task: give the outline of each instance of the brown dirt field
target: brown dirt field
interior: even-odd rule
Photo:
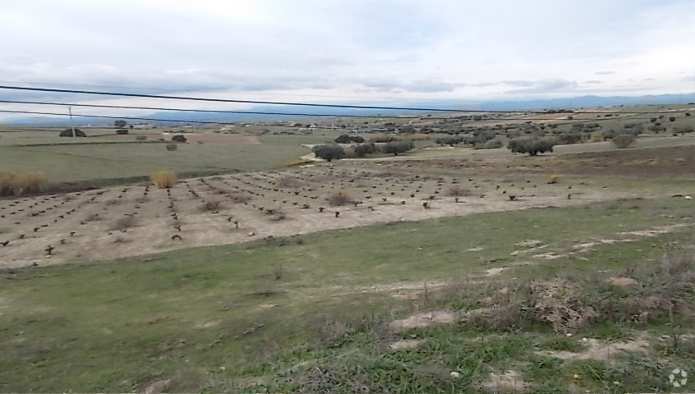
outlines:
[[[521,172],[531,174],[556,174],[598,176],[630,176],[651,177],[670,176],[695,177],[695,145],[682,146],[618,150],[584,153],[550,154],[531,157],[520,155],[512,155],[507,152],[496,155],[485,152],[474,152],[465,158],[394,160],[375,161],[381,167],[391,169],[407,169],[418,168],[424,170],[438,170],[449,171],[454,170],[473,171],[477,174],[502,175]]]
[[[48,195],[0,201],[0,227],[10,230],[0,235],[0,242],[9,241],[2,249],[0,268],[56,264],[67,261],[100,260],[153,253],[187,247],[237,243],[269,237],[284,236],[374,224],[538,207],[577,205],[601,200],[635,197],[629,193],[587,185],[578,185],[572,190],[573,198],[568,200],[566,186],[546,184],[542,177],[531,177],[520,183],[478,176],[458,177],[385,172],[378,164],[376,169],[347,164],[334,166],[324,165],[290,170],[239,174],[184,180],[171,189],[165,190],[143,185],[109,188],[76,193]],[[344,206],[329,206],[326,198],[342,190],[358,203]],[[450,187],[466,189],[470,192],[464,197],[447,196]],[[281,187],[295,177],[299,186]],[[516,200],[510,201],[509,195],[514,195]]]

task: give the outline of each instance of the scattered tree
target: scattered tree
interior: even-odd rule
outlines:
[[[400,153],[404,153],[413,149],[414,145],[412,141],[395,141],[384,144],[381,148],[381,152],[388,154],[392,154],[397,157]]]
[[[531,156],[537,156],[539,153],[552,152],[556,141],[551,138],[532,138],[524,137],[510,140],[507,147],[514,153],[527,153]]]
[[[338,145],[333,144],[331,145],[320,145],[314,146],[312,150],[317,157],[325,160],[329,162],[333,160],[337,160],[341,159],[345,157],[345,152],[343,148]]]

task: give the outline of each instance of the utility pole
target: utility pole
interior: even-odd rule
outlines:
[[[69,115],[70,123],[72,131],[72,137],[75,138],[76,138],[76,133],[73,121],[72,116],[71,106],[68,106]]]

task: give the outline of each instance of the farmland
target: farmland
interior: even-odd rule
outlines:
[[[212,128],[186,131],[187,142],[174,145],[156,128],[116,136],[108,128],[89,130],[90,138],[55,137],[55,130],[0,132],[2,170],[42,172],[48,180],[44,191],[7,196],[0,201],[0,391],[293,392],[556,392],[568,390],[622,392],[669,390],[668,375],[675,367],[693,371],[692,295],[695,138],[676,129],[692,121],[681,112],[667,131],[649,131],[650,116],[636,126],[634,118],[606,120],[605,125],[578,130],[561,114],[546,115],[547,120],[460,119],[348,123],[340,130],[263,124],[232,133]],[[342,134],[361,137],[375,148],[364,157],[350,157],[358,143],[342,145],[347,157],[329,162],[313,159],[307,146],[329,143]],[[552,151],[534,156],[512,153],[503,145],[516,138],[560,138],[569,133],[580,136],[574,144],[557,144]],[[630,146],[621,150],[612,141],[614,130],[642,130]],[[394,156],[382,148],[392,140],[415,140],[414,149]],[[180,177],[173,185],[152,183],[147,177],[159,169]],[[89,182],[67,193],[54,189],[57,184]],[[502,141],[502,148],[487,148],[482,145],[492,139]]]

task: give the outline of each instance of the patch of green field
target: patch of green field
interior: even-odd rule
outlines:
[[[121,144],[63,145],[30,147],[0,146],[0,168],[7,171],[42,171],[51,183],[144,176],[161,169],[169,169],[179,172],[234,171],[263,170],[282,166],[291,160],[306,154],[308,150],[295,143],[276,139],[272,139],[261,144],[178,144],[178,151],[167,151],[165,145],[148,143],[136,144]]]
[[[538,209],[366,227],[247,244],[198,248],[98,264],[77,264],[3,272],[0,277],[0,391],[132,391],[159,379],[173,379],[168,391],[235,391],[247,385],[250,392],[294,390],[303,385],[328,384],[337,379],[328,391],[353,392],[366,384],[399,392],[460,392],[473,389],[492,370],[514,367],[523,371],[525,378],[551,392],[572,382],[571,370],[580,374],[579,386],[601,390],[610,379],[627,379],[629,373],[599,365],[561,364],[534,357],[535,348],[573,348],[574,344],[548,340],[549,330],[520,333],[492,333],[456,326],[425,329],[412,334],[427,341],[420,350],[389,353],[384,346],[394,336],[384,331],[383,322],[428,306],[421,300],[399,300],[373,286],[432,281],[465,281],[471,278],[483,279],[484,270],[514,262],[511,254],[522,240],[541,240],[560,252],[568,242],[679,222],[692,212],[692,202],[679,199],[652,200],[615,202],[586,207]],[[679,233],[632,243],[604,245],[580,259],[567,258],[511,269],[502,276],[506,280],[526,274],[538,278],[564,271],[577,274],[624,270],[627,266],[659,258],[664,243],[692,239],[692,229]],[[449,371],[458,371],[459,379],[452,379]]]

